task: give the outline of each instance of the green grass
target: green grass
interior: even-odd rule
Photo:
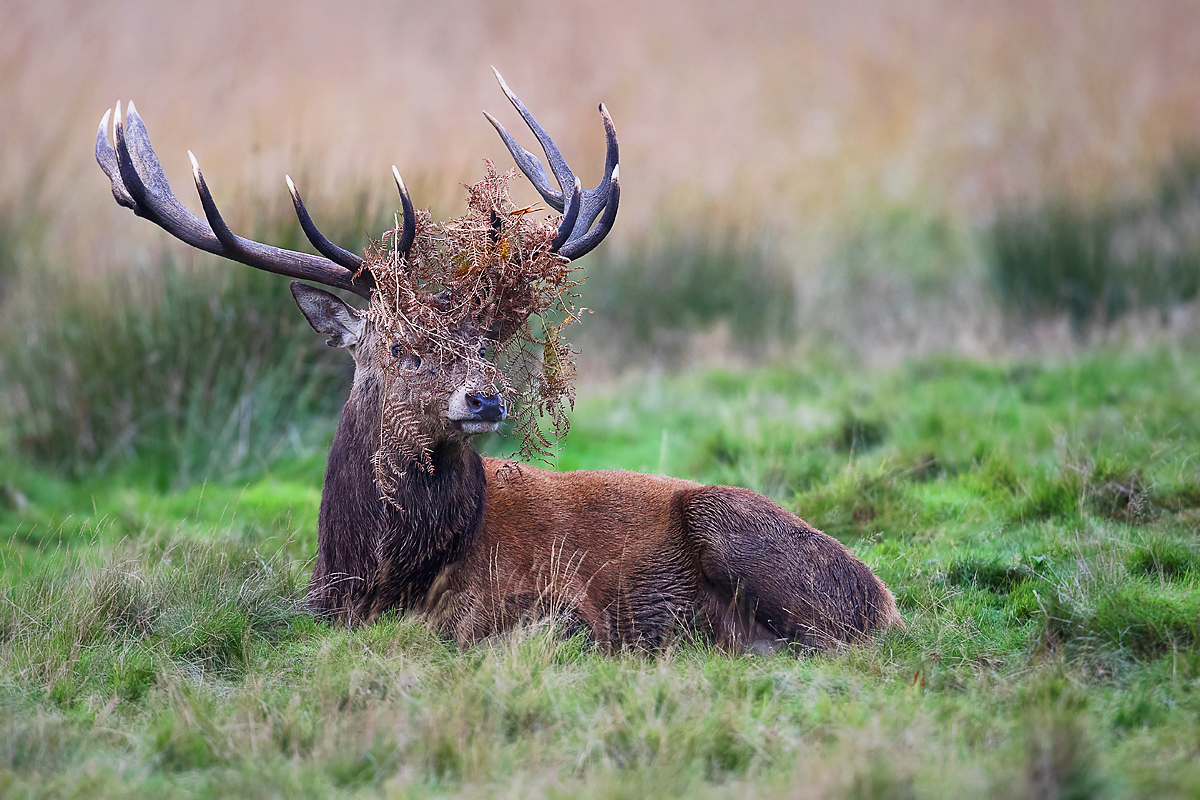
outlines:
[[[246,478],[281,457],[312,454],[315,443],[329,436],[328,420],[335,416],[352,373],[343,353],[324,348],[297,310],[286,281],[261,271],[235,268],[205,255],[194,264],[178,261],[185,248],[172,246],[146,265],[83,280],[53,262],[39,239],[43,219],[0,214],[0,433],[0,454],[31,461],[49,472],[87,479],[122,471],[164,488],[182,488],[215,475]],[[361,249],[366,229],[383,230],[384,224],[367,219],[364,195],[349,193],[341,216],[327,225],[327,233],[353,249]],[[246,234],[285,248],[307,248],[290,208],[262,213],[265,220]]]
[[[729,656],[694,640],[657,654],[604,655],[544,624],[460,652],[410,617],[351,631],[314,622],[299,604],[315,538],[322,456],[279,458],[247,482],[210,482],[165,492],[134,471],[67,481],[14,462],[4,462],[0,599],[0,792],[7,796],[345,796],[1048,797],[1194,796],[1200,787],[1200,414],[1200,349],[1177,344],[1141,352],[1097,352],[1061,364],[988,365],[933,358],[875,375],[829,367],[712,371],[630,380],[581,397],[559,467],[623,467],[745,485],[766,492],[849,544],[896,592],[909,627],[843,651],[810,658]]]

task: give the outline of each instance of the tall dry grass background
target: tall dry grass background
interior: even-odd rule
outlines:
[[[282,172],[294,173],[318,210],[348,188],[370,187],[381,204],[391,203],[387,170],[394,161],[414,180],[417,199],[443,213],[457,213],[462,201],[456,184],[479,175],[481,159],[509,160],[479,109],[513,119],[487,68],[494,63],[543,119],[587,180],[599,176],[601,135],[593,103],[605,100],[620,126],[624,190],[618,245],[670,219],[750,224],[785,241],[792,260],[817,257],[803,243],[830,226],[845,226],[863,206],[914,203],[960,223],[988,215],[999,200],[1066,190],[1079,195],[1134,187],[1200,128],[1200,9],[1186,0],[1063,2],[754,2],[736,7],[720,2],[455,2],[265,3],[7,2],[0,31],[0,100],[7,111],[0,152],[3,204],[33,203],[51,214],[55,244],[67,249],[81,274],[125,262],[136,243],[158,242],[153,233],[113,206],[90,156],[91,135],[102,113],[118,99],[135,98],[180,195],[190,192],[185,148],[193,148],[233,218],[249,213],[243,195],[284,203]]]
[[[76,442],[88,443],[85,461],[102,461],[154,427],[157,452],[197,444],[191,462],[212,464],[205,443],[229,440],[230,464],[257,449],[248,387],[287,386],[295,373],[336,373],[336,358],[300,354],[292,307],[283,282],[254,284],[255,298],[242,302],[239,269],[188,249],[115,205],[91,152],[96,123],[114,101],[135,99],[178,195],[197,209],[185,150],[194,150],[232,227],[271,243],[307,249],[291,213],[282,175],[294,176],[319,224],[354,249],[390,224],[396,204],[388,167],[398,164],[419,203],[442,217],[462,213],[464,184],[480,177],[485,157],[507,166],[511,159],[479,111],[488,108],[516,130],[521,126],[489,74],[496,64],[553,134],[586,183],[599,179],[603,141],[595,102],[606,102],[622,140],[622,207],[616,230],[589,260],[583,303],[595,309],[581,335],[584,379],[633,363],[760,358],[798,352],[878,366],[936,350],[981,355],[1060,351],[1103,339],[1141,339],[1200,325],[1195,299],[1200,259],[1200,170],[1179,169],[1200,138],[1200,7],[1188,2],[769,2],[448,3],[266,3],[10,2],[0,31],[0,251],[0,385],[24,450],[74,464]],[[226,375],[202,368],[199,353],[217,353]],[[195,405],[174,408],[183,386],[192,387]],[[289,396],[267,419],[297,414]],[[517,181],[518,201],[536,201],[534,190]],[[330,395],[314,383],[296,397]],[[170,408],[138,410],[160,395]],[[195,407],[196,423],[172,428]],[[253,336],[230,333],[244,321]]]

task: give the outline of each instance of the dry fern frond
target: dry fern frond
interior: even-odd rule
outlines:
[[[569,427],[567,408],[574,405],[574,352],[561,331],[579,318],[571,291],[583,281],[575,265],[549,250],[557,232],[557,218],[536,218],[537,207],[515,207],[507,186],[517,174],[515,169],[502,174],[488,161],[484,179],[468,188],[467,214],[439,224],[426,212],[417,213],[415,241],[406,259],[394,250],[401,230],[390,230],[366,255],[377,286],[366,314],[382,335],[376,357],[388,380],[401,380],[385,343],[395,337],[436,358],[463,360],[502,396],[510,413],[512,433],[520,439],[519,457],[546,459]],[[398,475],[411,465],[431,471],[433,438],[419,423],[428,417],[431,404],[454,388],[433,383],[412,394],[384,392],[379,449],[375,456],[375,476],[382,495],[392,497]],[[495,362],[482,358],[467,342],[464,331],[491,332],[495,346]],[[530,322],[534,316],[541,320],[536,332]],[[539,423],[544,417],[549,420],[548,433]]]

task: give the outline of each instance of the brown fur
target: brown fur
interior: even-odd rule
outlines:
[[[718,643],[733,648],[793,643],[805,648],[823,648],[901,623],[892,594],[849,549],[764,497],[744,489],[701,485],[680,479],[620,471],[554,472],[475,454],[466,436],[438,418],[432,472],[412,464],[400,476],[395,504],[380,498],[373,479],[372,456],[379,441],[381,383],[374,359],[356,353],[359,369],[330,453],[320,515],[319,550],[309,597],[316,613],[354,623],[369,621],[388,610],[421,612],[462,645],[508,629],[523,619],[553,614],[585,629],[602,647],[659,646],[680,631],[698,627]]]
[[[766,498],[744,489],[701,485],[679,479],[621,471],[552,472],[485,457],[487,486],[483,528],[474,546],[436,581],[422,606],[436,623],[464,644],[512,626],[525,614],[555,612],[579,622],[601,645],[659,645],[681,630],[698,624],[719,643],[734,647],[791,642],[810,648],[827,647],[900,622],[893,596],[868,568],[838,541],[816,530]]]

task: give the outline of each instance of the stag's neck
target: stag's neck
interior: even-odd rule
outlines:
[[[382,498],[375,479],[373,458],[380,443],[381,406],[378,386],[356,381],[342,414],[330,452],[320,511],[318,557],[310,587],[310,599],[317,611],[357,620],[370,618],[385,610],[418,607],[437,574],[460,558],[474,542],[482,525],[486,482],[482,460],[465,439],[451,439],[437,443],[432,450],[432,472],[415,462],[403,465],[396,478],[392,502]]]

